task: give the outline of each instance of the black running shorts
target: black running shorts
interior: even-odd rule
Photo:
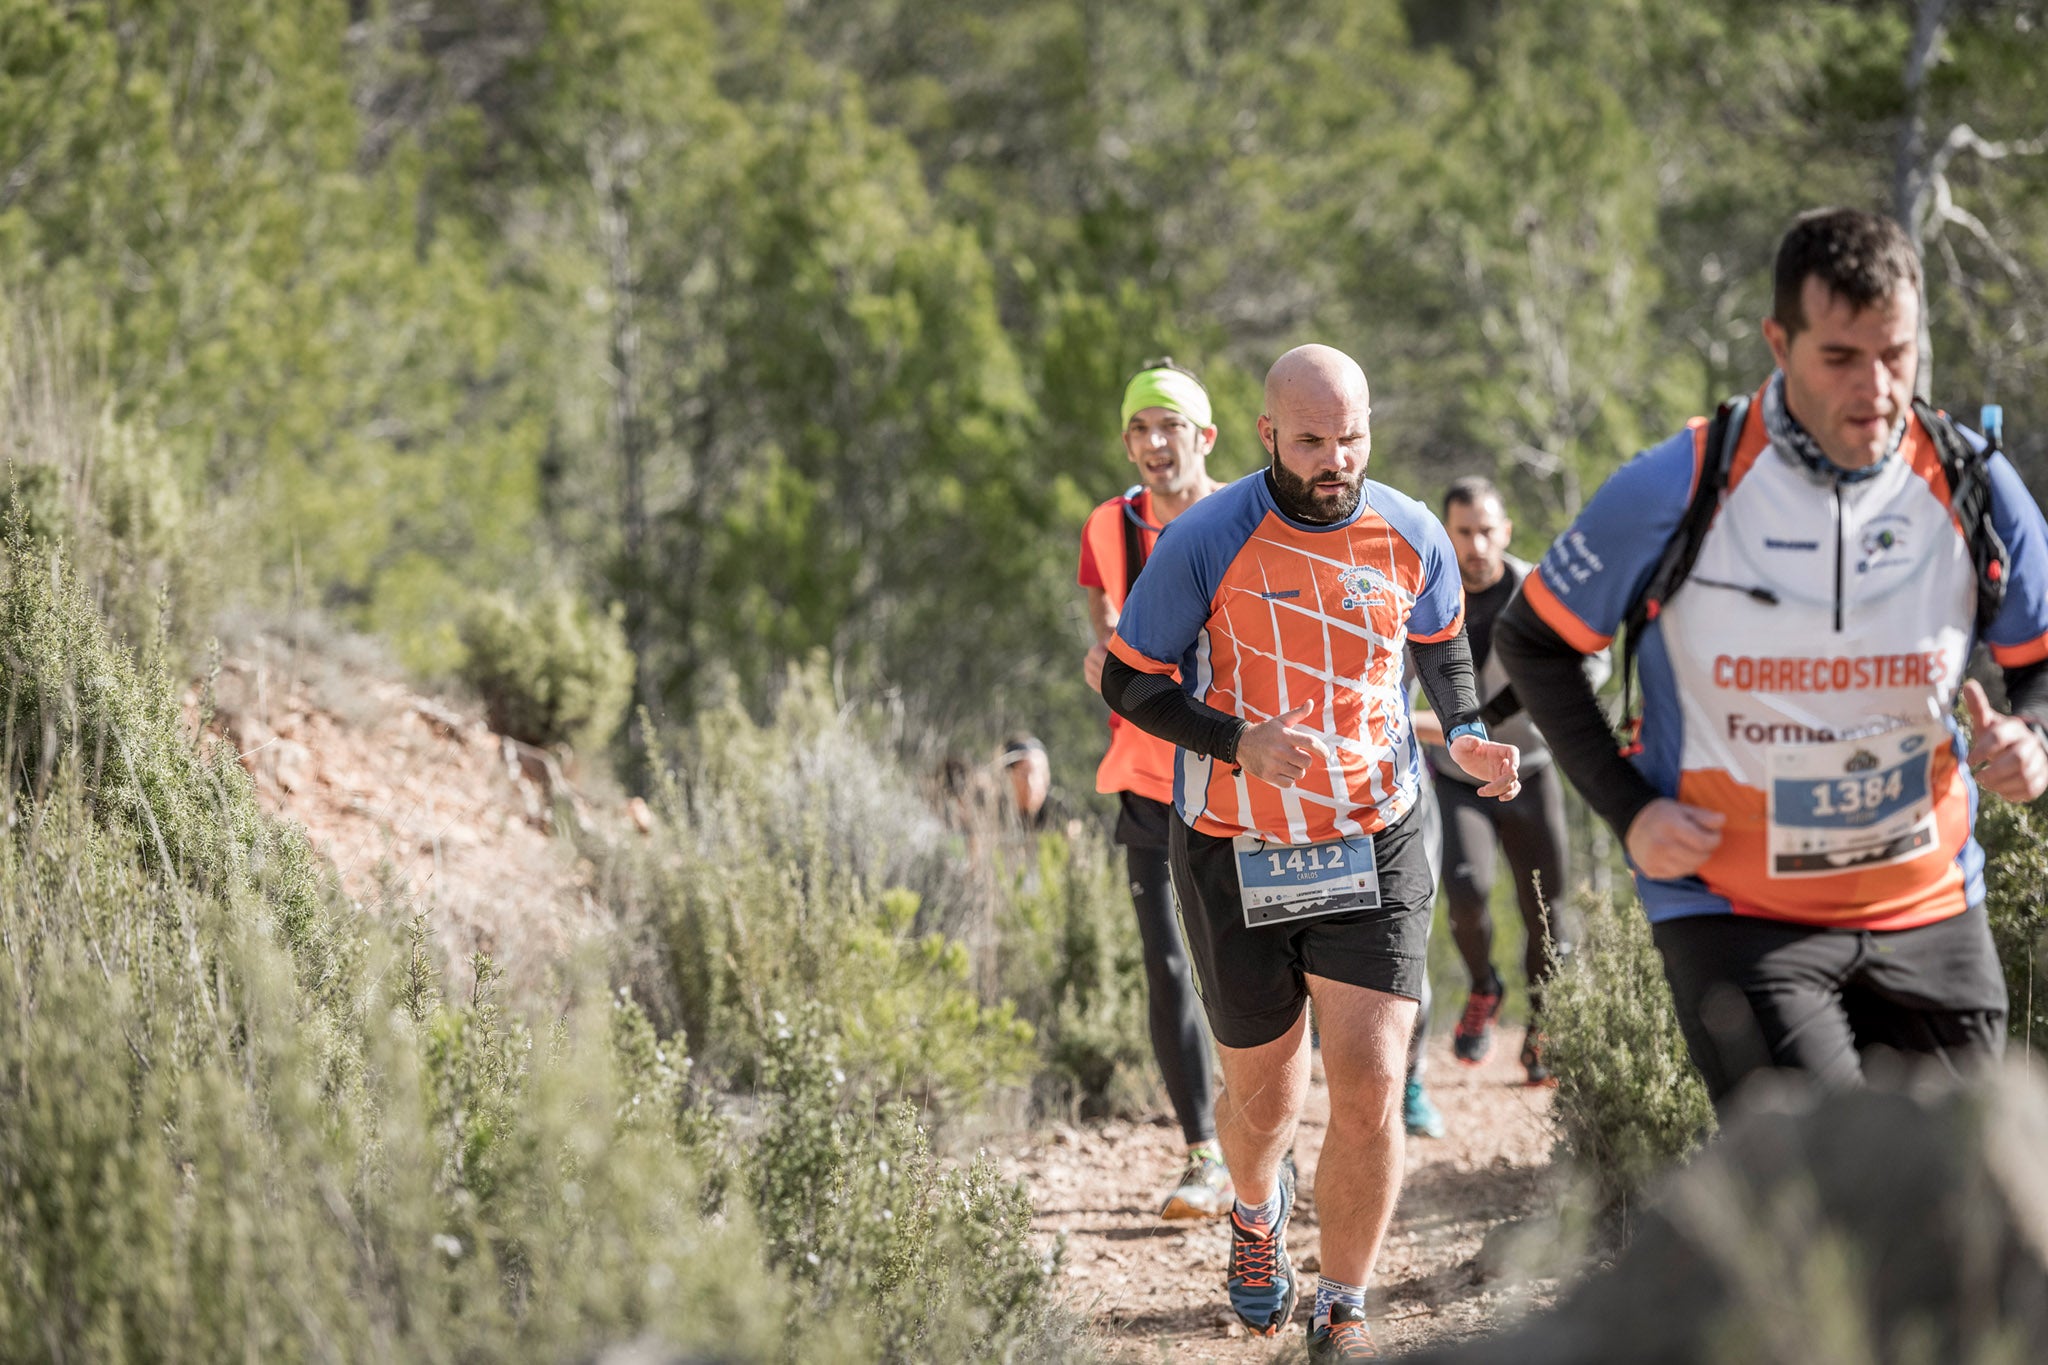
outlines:
[[[1381,894],[1381,908],[1253,927],[1245,924],[1232,840],[1195,832],[1176,817],[1171,828],[1171,867],[1195,977],[1213,1034],[1225,1047],[1256,1047],[1281,1037],[1297,1021],[1307,996],[1305,976],[1310,975],[1414,999],[1422,997],[1434,887],[1425,851],[1424,822],[1411,812],[1402,821],[1372,837]]]
[[[1702,915],[1652,925],[1687,1046],[1717,1106],[1731,1099],[1741,1082],[1755,1072],[1772,1068],[1800,1072],[1825,1091],[1861,1084],[1874,1053],[1888,1052],[1960,1078],[1995,1062],[2004,1047],[2007,988],[1982,904],[1954,917],[1913,929],[1882,931],[1823,929],[1736,915]]]
[[[1120,808],[1113,841],[1129,849],[1155,850],[1162,855],[1168,851],[1172,826],[1180,823],[1177,812],[1171,804],[1154,800],[1127,791],[1118,793]]]

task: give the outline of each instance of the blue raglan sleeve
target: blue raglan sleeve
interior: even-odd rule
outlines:
[[[1409,534],[1423,563],[1423,581],[1408,621],[1408,636],[1412,642],[1426,645],[1446,641],[1456,636],[1464,626],[1465,602],[1455,551],[1441,523],[1425,508],[1418,506],[1419,524]]]
[[[1109,645],[1110,652],[1138,671],[1165,675],[1180,667],[1212,613],[1214,596],[1235,547],[1225,547],[1228,529],[1217,516],[1197,516],[1200,506],[1165,527],[1130,592]]]
[[[2012,464],[2000,453],[1989,460],[1993,525],[2009,552],[2004,600],[1986,633],[1986,643],[1994,661],[2004,668],[2018,668],[2048,659],[2048,523]]]
[[[1690,428],[1632,458],[1603,484],[1523,582],[1521,594],[1539,618],[1581,654],[1592,654],[1608,646],[1621,626],[1629,604],[1643,588],[1683,517],[1698,474],[1697,440]]]

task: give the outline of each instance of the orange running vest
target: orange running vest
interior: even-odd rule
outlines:
[[[1083,528],[1083,543],[1092,558],[1111,606],[1121,614],[1131,582],[1137,577],[1128,562],[1126,522],[1131,520],[1142,555],[1149,555],[1159,533],[1150,520],[1150,495],[1140,486],[1100,504],[1089,516]],[[1108,718],[1111,741],[1097,771],[1097,791],[1104,793],[1129,792],[1161,803],[1172,803],[1176,747],[1111,713]]]

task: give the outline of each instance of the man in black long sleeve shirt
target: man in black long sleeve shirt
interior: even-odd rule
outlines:
[[[1334,1359],[1365,1341],[1363,1293],[1398,1192],[1403,1134],[1399,1105],[1435,890],[1414,819],[1420,767],[1403,685],[1403,652],[1412,642],[1418,674],[1448,727],[1452,755],[1496,798],[1518,791],[1515,749],[1490,741],[1478,719],[1455,554],[1427,508],[1364,476],[1370,450],[1368,389],[1355,361],[1323,346],[1286,354],[1269,373],[1261,432],[1271,466],[1210,496],[1167,528],[1125,605],[1103,669],[1103,696],[1122,717],[1180,746],[1170,855],[1192,961],[1222,1058],[1225,1092],[1217,1107],[1219,1134],[1238,1190],[1227,1284],[1233,1309],[1256,1332],[1276,1334],[1292,1310],[1296,1287],[1282,1237],[1294,1190],[1282,1163],[1306,1094],[1309,1045],[1305,1001],[1316,1002],[1332,1111],[1317,1180],[1322,1272],[1311,1320],[1311,1356]]]
[[[1608,480],[1525,583],[1495,627],[1495,647],[1567,776],[1624,840],[1692,1056],[1718,1105],[1755,1069],[1795,1069],[1828,1089],[1860,1083],[1865,1052],[1887,1048],[1960,1074],[2000,1051],[2007,997],[1983,911],[1982,852],[1970,835],[1975,785],[2022,802],[2048,790],[2043,661],[2048,659],[2048,524],[2002,455],[1987,461],[1990,520],[2007,552],[2001,605],[1981,633],[2022,715],[1998,715],[1963,671],[1977,636],[1980,583],[1933,430],[1914,407],[1920,264],[1898,225],[1872,214],[1831,209],[1802,216],[1780,244],[1766,335],[1779,369],[1750,402],[1691,572],[1640,630],[1640,741],[1623,757],[1579,668],[1579,656],[1607,644],[1675,537],[1710,457],[1703,422],[1640,455]],[[1966,746],[1951,714],[1959,692],[1970,709],[1975,742]]]

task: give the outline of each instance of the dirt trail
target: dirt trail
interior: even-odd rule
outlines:
[[[1179,1164],[1181,1145],[1178,1129],[1163,1119],[1151,1123],[1039,1128],[1008,1162],[1011,1175],[1026,1180],[1038,1212],[1036,1225],[1049,1240],[1065,1233],[1068,1300],[1096,1323],[1114,1360],[1258,1363],[1299,1350],[1301,1325],[1275,1339],[1248,1338],[1225,1306],[1221,1282],[1229,1239],[1224,1222],[1164,1225],[1155,1218],[1157,1201]],[[1550,1091],[1525,1087],[1515,1059],[1518,1032],[1509,1029],[1483,1068],[1455,1065],[1445,1040],[1434,1040],[1427,1083],[1450,1128],[1446,1139],[1408,1141],[1406,1186],[1367,1301],[1377,1341],[1389,1354],[1497,1329],[1555,1293],[1554,1282],[1483,1282],[1473,1262],[1489,1229],[1550,1207]],[[1313,1177],[1327,1119],[1327,1095],[1318,1079],[1296,1142],[1304,1195],[1290,1225],[1288,1247],[1297,1267],[1317,1267]],[[1307,1322],[1307,1302],[1297,1310],[1298,1325]]]

